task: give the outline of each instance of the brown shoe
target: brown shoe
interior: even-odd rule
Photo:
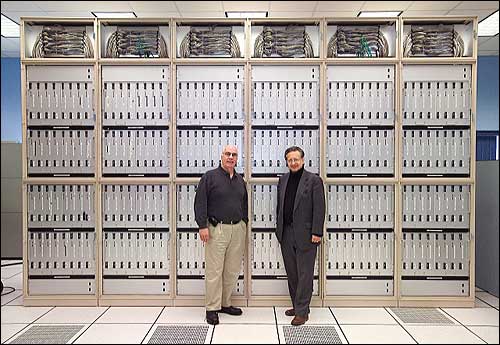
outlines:
[[[292,308],[287,310],[286,309],[285,314],[287,316],[295,316],[295,310]]]
[[[298,315],[295,315],[294,319],[291,322],[292,325],[297,326],[305,324],[308,320],[308,316],[303,317]]]

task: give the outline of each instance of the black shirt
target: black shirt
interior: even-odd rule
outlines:
[[[296,172],[291,172],[286,186],[284,202],[283,217],[284,225],[289,225],[293,223],[293,217],[294,205],[297,189],[304,170],[304,166]]]
[[[243,220],[248,224],[248,197],[246,188],[246,184],[242,176],[234,172],[232,179],[229,174],[219,164],[218,168],[208,171],[202,176],[197,188],[194,205],[196,223],[198,224],[199,228],[204,228],[208,227],[208,217],[214,217],[220,222],[228,223]]]

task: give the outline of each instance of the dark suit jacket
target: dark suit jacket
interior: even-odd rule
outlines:
[[[298,186],[294,203],[293,220],[293,225],[296,243],[297,247],[302,250],[306,250],[316,245],[311,242],[312,234],[323,236],[325,216],[325,201],[324,188],[322,180],[319,176],[304,170]],[[278,187],[277,223],[276,234],[278,240],[281,244],[284,226],[283,217],[283,212],[285,192],[290,174],[290,172],[280,177]]]

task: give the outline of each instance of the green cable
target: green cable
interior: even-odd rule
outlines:
[[[359,57],[372,57],[372,54],[368,43],[365,37],[363,36],[361,36],[360,43],[360,48],[357,55]]]

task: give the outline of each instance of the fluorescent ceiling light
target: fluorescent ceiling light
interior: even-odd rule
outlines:
[[[95,17],[100,18],[137,18],[136,14],[133,12],[91,12]]]
[[[20,37],[19,26],[19,24],[18,24],[2,14],[1,15],[1,36],[4,37],[9,38],[16,37]]]
[[[226,11],[225,14],[227,18],[265,18],[269,15],[267,11],[253,11],[249,12],[241,11]]]
[[[497,11],[481,21],[478,26],[478,35],[481,36],[494,36],[498,34],[499,32],[499,12],[497,9]],[[3,24],[3,17],[2,19],[2,26]]]
[[[358,15],[358,17],[382,17],[386,18],[393,17],[397,17],[403,12],[401,11],[360,11]]]

